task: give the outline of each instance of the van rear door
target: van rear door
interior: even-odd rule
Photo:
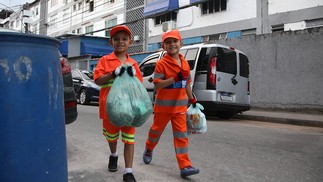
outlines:
[[[238,73],[237,70],[237,55],[235,51],[227,48],[216,47],[217,53],[216,57],[209,60],[208,81],[207,89],[216,89],[217,93],[216,97],[216,101],[221,102],[234,103],[238,100],[239,96],[238,88],[240,84],[237,80]]]

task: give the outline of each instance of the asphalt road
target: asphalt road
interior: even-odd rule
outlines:
[[[182,179],[179,174],[173,144],[171,125],[167,126],[154,152],[153,161],[148,166],[142,162],[142,155],[148,130],[152,122],[152,116],[142,127],[137,128],[136,136],[135,153],[133,171],[138,182],[164,181],[171,182],[183,181],[202,182],[212,181],[223,182],[303,182],[323,182],[323,128],[317,128],[251,121],[241,120],[230,120],[208,119],[208,132],[200,135],[190,135],[189,140],[189,155],[194,167],[200,168],[200,174],[192,176],[187,179]],[[98,105],[84,106],[78,104],[78,120],[66,127],[68,158],[69,182],[121,182],[124,168],[123,151],[123,143],[119,142],[118,148],[119,158],[119,170],[114,173],[108,172],[107,168],[109,151],[108,145],[102,134],[102,122],[98,116]]]

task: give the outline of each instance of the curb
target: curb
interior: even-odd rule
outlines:
[[[309,120],[300,119],[290,118],[273,117],[267,116],[257,116],[253,115],[243,114],[241,115],[237,115],[233,118],[239,119],[252,120],[268,122],[286,124],[297,125],[302,126],[319,127],[323,128],[323,121]]]

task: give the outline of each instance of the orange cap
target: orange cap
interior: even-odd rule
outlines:
[[[174,30],[173,30],[163,33],[162,38],[162,43],[164,43],[164,41],[168,38],[174,38],[180,40],[180,42],[182,42],[182,38],[178,30],[176,29]]]
[[[118,25],[114,27],[110,30],[110,37],[113,37],[114,34],[121,31],[124,31],[128,33],[131,39],[132,34],[129,28],[125,25]]]

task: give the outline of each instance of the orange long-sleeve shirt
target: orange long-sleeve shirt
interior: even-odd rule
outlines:
[[[156,101],[154,107],[154,113],[175,113],[186,112],[187,108],[187,102],[186,85],[191,83],[192,80],[190,74],[187,80],[179,81],[168,86],[157,90]],[[171,78],[175,76],[181,69],[186,70],[190,73],[190,67],[188,63],[180,53],[180,56],[182,68],[170,55],[166,54],[163,58],[156,63],[155,73],[153,82],[156,83],[160,82],[162,80]]]
[[[106,55],[100,58],[94,72],[94,80],[98,79],[100,77],[109,73],[112,73],[116,68],[122,64],[121,62],[116,56],[114,52],[110,53],[112,54]],[[106,113],[106,100],[109,93],[111,87],[109,86],[107,87],[101,87],[100,91],[99,100],[99,110],[100,118],[103,119],[108,119],[108,117]],[[127,54],[127,59],[124,64],[128,63],[132,64],[136,70],[136,76],[140,81],[140,82],[144,81],[142,76],[137,62],[133,59]]]

